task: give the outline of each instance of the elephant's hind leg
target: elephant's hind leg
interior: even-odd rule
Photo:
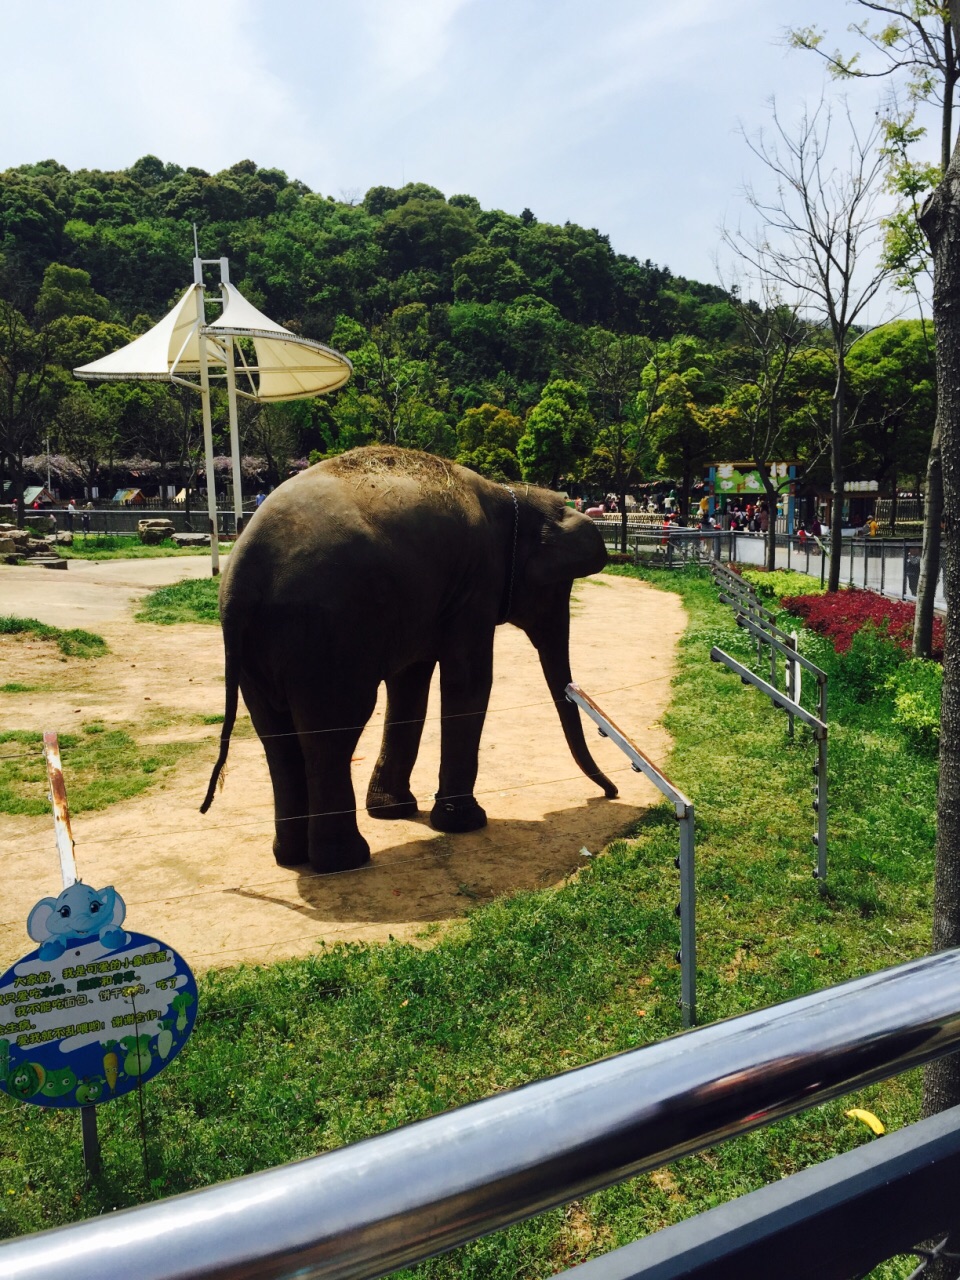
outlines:
[[[279,866],[293,866],[308,862],[308,822],[309,806],[307,782],[304,759],[291,716],[287,711],[277,711],[248,690],[244,692],[254,725],[264,748],[273,788],[275,814],[274,857]]]
[[[369,845],[358,829],[351,767],[353,754],[361,732],[375,705],[377,688],[374,683],[366,697],[337,698],[326,685],[320,693],[330,696],[310,696],[296,709],[300,745],[305,763],[308,797],[308,851],[311,866],[322,874],[356,869],[370,861]]]
[[[410,789],[410,776],[418,753],[435,662],[421,662],[387,679],[388,700],[381,751],[368,787],[366,806],[371,817],[387,820],[412,817],[418,810],[417,802]]]

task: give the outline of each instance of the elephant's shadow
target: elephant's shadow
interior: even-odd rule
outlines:
[[[493,819],[480,831],[446,836],[430,830],[425,812],[395,825],[411,835],[374,851],[371,863],[359,870],[323,876],[306,867],[290,869],[296,880],[288,897],[248,887],[231,891],[242,896],[285,908],[320,923],[402,924],[448,920],[496,897],[555,884],[585,864],[584,847],[595,855],[605,844],[630,830],[646,811],[645,807],[599,797],[547,814],[538,819]],[[416,827],[429,829],[431,835],[418,837]]]

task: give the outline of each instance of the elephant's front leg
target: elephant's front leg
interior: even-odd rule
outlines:
[[[441,655],[441,758],[438,793],[430,818],[433,828],[446,832],[462,832],[478,829],[486,825],[486,814],[473,795],[477,775],[479,746],[492,683],[492,636],[489,646],[471,645],[447,660]]]
[[[381,751],[368,787],[366,805],[371,817],[382,819],[408,818],[417,812],[417,802],[410,789],[410,776],[418,754],[435,661],[416,663],[386,680],[388,698]]]

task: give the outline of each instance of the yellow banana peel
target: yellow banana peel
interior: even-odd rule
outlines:
[[[861,1108],[854,1108],[845,1112],[846,1116],[859,1120],[867,1126],[876,1135],[881,1135],[885,1133],[885,1128],[882,1122],[871,1112]]]

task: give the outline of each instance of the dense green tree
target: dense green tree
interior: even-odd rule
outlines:
[[[529,292],[529,282],[520,267],[511,258],[505,249],[483,244],[453,263],[453,291],[456,299],[471,302],[509,302],[521,295]]]
[[[796,308],[784,305],[774,291],[765,295],[763,307],[737,299],[731,304],[737,319],[737,344],[726,352],[719,373],[725,389],[724,407],[728,412],[724,424],[725,438],[719,443],[718,456],[750,459],[762,479],[768,512],[773,512],[788,480],[774,473],[773,464],[803,457],[812,464],[822,452],[824,396],[829,404],[831,362],[822,348],[810,347],[811,334]],[[775,569],[775,521],[771,518],[766,545],[766,568]],[[818,389],[814,381],[818,372],[827,379]]]
[[[864,474],[881,481],[895,496],[891,520],[896,520],[895,502],[901,476],[920,476],[925,469],[936,409],[935,362],[930,324],[921,320],[901,320],[880,327],[864,335],[851,349],[848,361],[852,393],[857,405],[857,426],[851,449]]]
[[[414,270],[433,270],[439,273],[449,273],[455,261],[471,251],[479,238],[472,219],[467,211],[449,206],[444,200],[413,198],[385,213],[377,232],[377,239],[384,249],[391,269],[398,274]]]
[[[107,299],[96,293],[90,282],[90,276],[87,271],[52,262],[45,270],[35,308],[35,318],[41,325],[62,317],[83,316],[102,321],[106,319],[110,309]]]
[[[75,384],[62,397],[56,407],[52,424],[58,452],[66,456],[78,467],[86,487],[93,489],[110,481],[111,461],[120,454],[123,437],[120,414],[107,388],[91,388],[84,384]]]
[[[59,390],[57,369],[50,363],[50,344],[46,334],[35,332],[21,312],[6,300],[0,299],[0,481],[7,479],[11,482],[11,497],[17,508],[18,523],[23,524],[24,457],[36,448],[57,399]]]
[[[678,478],[680,517],[684,523],[688,520],[690,494],[694,481],[717,450],[729,412],[718,408],[722,389],[709,353],[702,342],[685,337],[655,346],[642,375],[640,392],[637,397],[637,412],[640,432],[657,458],[658,471]]]
[[[455,437],[445,411],[449,397],[448,387],[427,357],[430,343],[426,306],[418,304],[398,309],[382,324],[368,332],[359,323],[344,318],[334,331],[334,341],[353,362],[354,376],[332,408],[336,437],[335,448],[340,449],[377,441],[452,455]]]
[[[617,494],[621,515],[621,551],[627,550],[627,492],[641,479],[644,466],[649,460],[649,440],[642,428],[637,402],[644,371],[651,357],[653,344],[649,340],[632,335],[617,335],[597,326],[583,333],[572,354],[571,361],[582,382],[589,388],[590,403],[599,427],[591,455],[584,464],[583,477],[592,485]]]
[[[498,406],[486,403],[474,408],[468,408],[457,425],[457,462],[489,478],[501,481],[518,480],[521,474],[516,450],[524,427],[519,417]]]
[[[517,448],[523,479],[556,488],[588,457],[596,432],[596,422],[589,408],[587,394],[583,386],[570,380],[556,379],[547,384],[537,405],[528,414]]]
[[[61,315],[44,327],[50,344],[50,359],[66,371],[100,358],[120,348],[131,340],[132,332],[123,326],[95,319],[87,315]]]

